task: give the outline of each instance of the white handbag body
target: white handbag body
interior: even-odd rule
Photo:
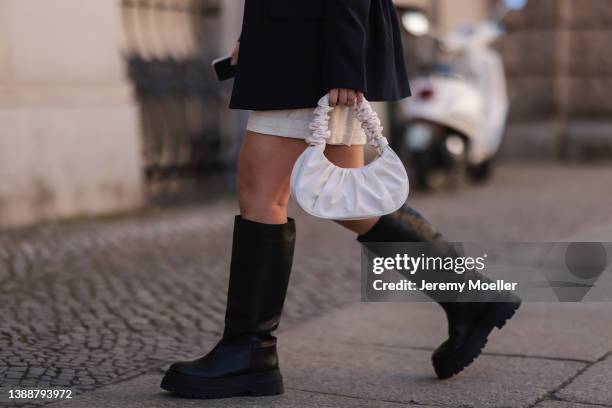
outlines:
[[[355,106],[357,117],[361,123],[368,139],[368,143],[377,149],[379,157],[362,168],[341,168],[336,166],[327,159],[324,154],[326,142],[330,135],[329,124],[329,114],[333,109],[329,104],[329,99],[326,94],[319,102],[314,115],[314,119],[310,127],[312,134],[306,141],[311,145],[302,154],[295,163],[291,176],[291,192],[294,199],[303,210],[316,217],[337,220],[350,220],[365,219],[389,214],[401,208],[406,201],[409,191],[409,181],[404,165],[389,145],[387,140],[383,135],[380,120],[367,101]]]

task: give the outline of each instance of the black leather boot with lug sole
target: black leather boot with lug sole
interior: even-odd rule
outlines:
[[[491,332],[495,328],[502,329],[508,320],[512,318],[521,303],[521,299],[509,292],[498,292],[478,294],[478,302],[469,302],[449,301],[448,296],[443,296],[438,292],[424,292],[441,306],[447,314],[449,338],[439,346],[432,355],[432,362],[438,378],[447,379],[460,372],[471,364],[481,353]],[[425,242],[431,244],[427,246],[430,256],[438,256],[443,258],[460,256],[457,248],[447,241],[428,221],[412,208],[406,206],[396,212],[382,217],[368,233],[357,238],[362,244],[375,243]],[[438,282],[464,282],[468,279],[491,282],[488,278],[476,272],[460,275],[453,272],[442,273],[421,277],[429,280],[433,279]],[[418,274],[409,276],[410,279],[418,278]]]
[[[162,380],[161,387],[180,396],[194,398],[219,398],[248,395],[252,396],[275,395],[283,392],[283,383],[280,371],[275,337],[270,334],[278,327],[290,276],[295,242],[295,224],[293,220],[283,225],[269,225],[246,220],[237,215],[235,222],[224,334],[218,344],[207,355],[192,361],[173,363]]]

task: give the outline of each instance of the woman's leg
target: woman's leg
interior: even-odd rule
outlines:
[[[447,378],[461,371],[479,356],[490,332],[496,327],[501,328],[513,315],[520,304],[520,299],[510,293],[501,293],[490,303],[450,303],[439,300],[436,293],[426,293],[434,300],[438,301],[447,314],[450,337],[435,352],[432,357],[435,371],[441,379]],[[363,243],[372,242],[431,242],[431,255],[444,258],[460,256],[452,244],[448,243],[437,229],[416,211],[408,206],[404,207],[393,214],[371,219],[354,221],[339,221],[338,223],[359,234],[358,240]],[[326,149],[327,157],[338,166],[350,168],[364,166],[363,148],[334,146]],[[460,276],[452,273],[437,276],[438,280],[453,280]],[[486,280],[485,276],[477,275],[473,279]]]
[[[283,224],[287,222],[287,209],[290,193],[289,185],[291,173],[294,163],[307,146],[303,140],[258,134],[251,132],[247,132],[242,148],[238,165],[237,185],[240,210],[242,217],[252,221],[269,224]]]
[[[290,139],[251,133],[247,133],[239,161],[238,187],[241,215],[235,218],[225,324],[222,338],[211,352],[200,359],[172,364],[162,382],[162,388],[180,395],[199,398],[226,397],[242,395],[268,395],[281,393],[283,389],[276,348],[276,338],[271,334],[279,325],[291,270],[295,240],[295,222],[288,219],[286,210],[289,197],[289,184],[291,169],[296,159],[306,146],[303,140]]]

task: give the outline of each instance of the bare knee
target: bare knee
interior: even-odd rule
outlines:
[[[265,180],[259,180],[252,175],[242,173],[238,177],[237,182],[238,196],[241,215],[246,218],[253,221],[272,224],[282,224],[287,222],[287,209],[289,198],[289,193],[288,189],[268,184]]]
[[[281,224],[287,222],[287,207],[289,199],[289,185],[291,170],[297,158],[306,146],[301,140],[258,134],[247,132],[243,145],[238,165],[238,177],[237,182],[239,201],[242,215],[251,220],[264,223]]]

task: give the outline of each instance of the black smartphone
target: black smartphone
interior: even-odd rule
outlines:
[[[212,62],[212,66],[216,74],[219,81],[223,81],[228,80],[236,76],[236,70],[237,66],[231,64],[231,56],[225,56],[220,58],[216,59]]]

